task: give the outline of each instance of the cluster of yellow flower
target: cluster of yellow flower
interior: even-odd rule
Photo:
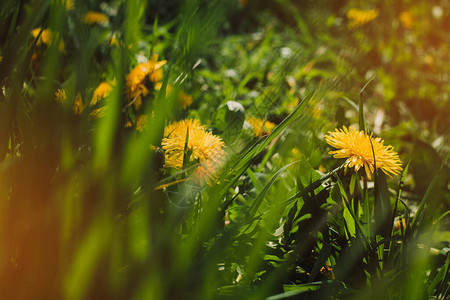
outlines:
[[[162,70],[162,66],[166,64],[167,60],[158,61],[158,55],[154,54],[147,62],[141,63],[131,70],[131,72],[127,75],[126,79],[126,83],[128,99],[129,103],[134,105],[135,109],[139,109],[142,104],[142,96],[147,96],[149,93],[149,91],[145,84],[145,80],[147,79],[151,82],[154,83],[156,88],[160,87],[163,75]]]
[[[105,98],[109,95],[113,88],[111,84],[105,81],[103,82],[101,82],[98,87],[94,90],[92,99],[91,100],[90,105],[92,106],[97,104],[101,99]],[[115,82],[111,83],[114,84],[114,83]]]
[[[129,105],[133,104],[137,111],[142,106],[142,97],[147,96],[150,92],[147,85],[148,82],[153,83],[154,90],[159,90],[162,84],[163,72],[162,68],[167,62],[166,60],[158,61],[158,55],[154,53],[147,62],[140,63],[130,71],[126,78],[127,96]],[[194,102],[192,96],[187,94],[181,90],[178,94],[179,104],[184,110]],[[169,84],[166,89],[167,94],[169,95],[173,92],[174,88]]]
[[[409,29],[413,28],[414,24],[414,20],[412,14],[408,11],[403,11],[400,15],[399,17],[400,21],[401,24],[404,28]]]
[[[363,10],[352,8],[347,13],[347,17],[349,20],[348,27],[349,29],[353,29],[361,26],[368,23],[377,17],[379,13],[378,10],[374,9],[367,10]]]
[[[269,134],[276,125],[273,123],[269,121],[254,117],[247,117],[246,120],[251,126],[255,137],[261,137],[266,134]]]
[[[31,31],[31,35],[36,39],[37,37],[38,39],[36,43],[37,46],[42,45],[50,46],[52,43],[54,37],[52,31],[49,29],[36,28]],[[58,47],[59,51],[63,52],[65,48],[65,43],[61,40]]]
[[[184,168],[183,163],[197,163],[199,164],[194,173],[193,180],[199,183],[208,182],[222,163],[225,155],[223,148],[224,144],[220,138],[207,131],[205,126],[195,119],[188,119],[175,122],[165,127],[164,132],[164,137],[161,144],[165,154],[165,166],[178,169]]]
[[[90,11],[86,13],[84,17],[84,21],[85,23],[90,25],[99,24],[105,24],[109,23],[109,18],[105,14],[98,12],[92,11]]]
[[[94,106],[102,98],[106,97],[112,89],[111,85],[105,82],[100,85],[94,92],[94,95],[89,105],[90,106]],[[83,100],[80,93],[77,94],[74,100],[73,110],[75,115],[79,116],[84,111],[85,107]],[[55,101],[61,104],[67,102],[67,97],[66,93],[64,89],[58,89],[55,93]],[[98,118],[103,116],[105,112],[106,108],[105,106],[93,110],[89,115],[90,118]]]
[[[143,97],[149,95],[150,91],[149,89],[160,90],[163,74],[162,66],[166,64],[166,60],[158,61],[158,55],[154,54],[147,62],[141,63],[134,67],[126,77],[126,91],[128,106],[133,105],[137,112],[142,105]],[[100,83],[93,92],[92,98],[88,106],[94,106],[99,104],[100,100],[107,97],[111,92],[115,84],[115,80],[109,82],[105,81]],[[185,109],[192,104],[193,100],[192,96],[187,94],[182,90],[177,93],[180,106]],[[135,123],[137,131],[143,131],[147,120],[147,115],[138,115]],[[84,110],[83,101],[78,93],[74,103],[74,110],[77,115],[81,114]],[[103,106],[94,110],[90,113],[90,118],[98,118],[104,115],[107,106]],[[63,103],[68,99],[64,89],[58,89],[55,94],[57,102]],[[43,31],[47,34],[43,35],[43,43],[51,43],[51,37],[48,30]],[[167,85],[167,95],[174,93],[174,89],[171,85]],[[126,127],[133,127],[132,123],[128,122]],[[154,84],[149,87],[149,82]]]

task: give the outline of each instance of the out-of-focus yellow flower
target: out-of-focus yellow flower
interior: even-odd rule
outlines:
[[[91,25],[98,24],[105,24],[109,22],[109,18],[105,14],[98,12],[93,11],[89,11],[85,14],[84,19],[84,23]]]
[[[290,112],[294,110],[297,106],[299,104],[299,100],[298,98],[294,98],[293,100],[288,102],[287,104],[287,108]]]
[[[377,17],[379,13],[378,10],[374,9],[368,10],[361,10],[353,8],[347,12],[347,18],[349,19],[348,28],[351,29],[356,28],[368,23]]]
[[[331,280],[335,280],[335,276],[333,270],[333,268],[327,263],[329,262],[325,262],[325,266],[324,266],[320,269],[320,273],[326,277],[327,278]]]
[[[291,153],[293,157],[300,157],[302,154],[299,148],[295,147],[291,149]]]
[[[80,116],[84,109],[83,101],[80,93],[77,93],[76,98],[75,96],[74,107],[74,111],[75,115]]]
[[[89,115],[89,118],[92,119],[96,119],[100,118],[104,116],[106,112],[106,106],[104,106],[93,110]]]
[[[179,101],[182,108],[185,109],[193,103],[193,99],[192,96],[185,93],[183,92],[185,91],[180,91],[179,96]]]
[[[247,117],[246,120],[251,126],[253,130],[254,135],[257,137],[261,137],[266,134],[269,134],[276,125],[273,123],[269,121],[253,117]]]
[[[216,175],[219,164],[214,163],[212,160],[206,160],[202,162],[201,162],[197,168],[195,170],[192,178],[195,183],[198,184],[210,183],[212,178],[216,178],[217,176]]]
[[[127,76],[126,81],[127,91],[129,102],[134,104],[135,108],[138,110],[142,103],[142,96],[145,96],[149,94],[149,91],[145,85],[145,79],[148,78],[151,82],[156,83],[160,82],[162,79],[162,67],[166,62],[166,60],[162,61],[158,61],[158,55],[154,54],[148,62],[138,64]]]
[[[318,169],[318,171],[323,172],[321,173],[326,173],[327,169],[322,165],[320,165]]]
[[[117,39],[117,37],[115,33],[113,33],[113,34],[109,36],[108,41],[108,46],[112,47],[113,46],[117,46],[119,45]]]
[[[136,130],[140,132],[143,132],[147,123],[147,119],[148,119],[147,115],[139,115],[136,121]]]
[[[424,63],[432,70],[433,70],[435,66],[435,62],[434,57],[428,54],[424,56]]]
[[[180,90],[178,93],[178,97],[179,103],[183,110],[184,109],[185,109],[193,103],[193,99],[191,95],[186,94],[184,91]],[[172,93],[174,89],[169,83],[166,87],[166,92],[169,97]],[[158,90],[160,90],[162,83],[159,83],[155,85],[155,89]]]
[[[211,178],[221,163],[224,157],[223,142],[220,138],[214,135],[210,132],[207,132],[205,126],[201,124],[198,120],[192,119],[178,121],[165,127],[164,133],[164,137],[161,144],[165,154],[165,166],[180,169],[183,167],[184,156],[186,151],[189,156],[189,162],[193,163],[197,162],[199,165],[194,173],[194,181],[201,182],[207,177]],[[186,141],[187,134],[188,137]]]
[[[414,23],[413,17],[409,11],[403,11],[400,15],[399,17],[401,25],[405,28],[407,29],[411,29],[413,27]]]
[[[36,45],[45,44],[45,45],[49,45],[51,44],[52,36],[51,31],[48,29],[44,29],[41,34],[37,42],[36,41]],[[37,38],[38,35],[41,30],[41,28],[36,28],[32,30],[31,33],[34,38]]]
[[[48,46],[50,46],[52,42],[53,35],[50,29],[44,29],[39,37],[39,38],[36,43],[36,45],[39,45],[44,44]],[[34,38],[37,38],[40,32],[41,32],[41,28],[36,28],[32,30],[31,33]],[[60,51],[64,51],[65,45],[63,41],[61,40],[59,45],[59,49]]]
[[[384,141],[380,138],[372,138],[372,132],[369,136],[363,131],[358,131],[353,128],[347,129],[344,125],[343,129],[337,130],[336,128],[334,132],[330,132],[324,137],[328,144],[340,150],[330,151],[329,154],[333,154],[334,158],[346,158],[345,167],[355,168],[356,172],[362,167],[364,167],[367,177],[369,180],[373,177],[371,175],[374,171],[374,152],[376,161],[376,167],[380,169],[389,176],[397,175],[402,171],[401,162],[397,153],[394,151],[392,146],[383,146]]]
[[[75,96],[73,110],[74,114],[78,116],[82,113],[85,108],[82,98],[80,93],[77,93],[76,98]],[[64,89],[58,89],[55,93],[55,101],[62,104],[63,103],[67,102],[67,97],[66,93]],[[91,112],[89,116],[91,118],[97,118],[103,115],[104,113],[105,108],[100,108]]]
[[[399,230],[403,229],[403,231],[406,227],[406,220],[407,219],[399,217],[401,218],[395,220],[394,225],[394,230]]]
[[[65,102],[67,99],[67,97],[64,89],[58,89],[55,93],[55,100],[56,102],[61,103]]]
[[[112,90],[114,88],[107,82],[101,82],[98,87],[94,90],[93,95],[93,96],[90,102],[90,106],[96,105],[100,100],[108,96]]]
[[[65,3],[66,10],[69,11],[73,10],[75,6],[74,7],[74,3],[73,0],[66,0]]]

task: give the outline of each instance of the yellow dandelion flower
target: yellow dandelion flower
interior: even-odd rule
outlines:
[[[151,82],[156,83],[162,80],[162,67],[167,61],[158,61],[158,55],[154,54],[148,62],[138,64],[135,68],[133,68],[126,78],[126,83],[129,102],[133,102],[137,110],[142,103],[142,96],[145,96],[149,94],[149,90],[147,88],[144,83],[145,79],[148,78]]]
[[[406,219],[401,217],[397,219],[396,219],[394,223],[394,230],[401,230],[402,228],[405,229],[406,227]]]
[[[199,166],[194,173],[194,177],[201,179],[213,175],[215,171],[221,164],[224,157],[223,142],[220,138],[214,135],[210,132],[207,132],[205,126],[201,124],[198,120],[192,119],[188,119],[179,121],[167,126],[164,131],[164,137],[161,144],[165,154],[165,166],[180,169],[183,167],[184,154],[186,145],[186,149],[189,154],[189,162],[198,162]],[[188,140],[186,144],[186,135],[188,132]]]
[[[119,44],[118,45],[118,40],[116,34],[117,33],[113,33],[113,34],[109,36],[108,41],[108,46],[112,47],[113,46],[118,46]]]
[[[94,90],[92,99],[91,100],[89,105],[91,106],[95,105],[102,99],[108,96],[112,90],[114,88],[107,82],[101,82],[95,90]]]
[[[186,94],[183,90],[180,90],[178,93],[178,97],[179,103],[183,110],[184,109],[185,109],[193,103],[193,99],[191,95]],[[174,90],[174,87],[171,85],[169,83],[166,87],[166,92],[167,96],[171,96]],[[155,90],[160,90],[162,83],[159,83],[155,85]]]
[[[201,184],[200,185],[205,183],[209,184],[213,178],[215,179],[217,178],[216,174],[217,172],[216,171],[219,166],[220,165],[216,164],[210,160],[206,160],[202,162],[201,162],[197,168],[196,168],[192,177],[194,183],[199,184]]]
[[[104,106],[93,110],[89,115],[89,118],[92,119],[96,119],[100,118],[104,116],[106,112],[106,106]]]
[[[148,119],[147,115],[139,115],[136,121],[136,130],[140,132],[143,132],[147,123],[147,119]]]
[[[253,117],[249,117],[245,119],[251,126],[253,130],[254,135],[257,137],[261,137],[266,134],[269,134],[276,125],[273,123],[269,121]]]
[[[347,12],[347,18],[349,19],[348,28],[351,29],[359,27],[367,23],[368,23],[377,17],[379,13],[379,11],[375,9],[367,10],[361,10],[353,8]]]
[[[52,35],[50,30],[48,29],[44,29],[41,34],[37,42],[36,41],[36,45],[44,44],[46,45],[50,45],[51,43]],[[38,38],[37,37],[40,31],[41,33],[41,28],[36,28],[32,30],[31,33],[34,38]]]
[[[78,93],[75,98],[74,103],[74,108],[73,108],[75,115],[80,116],[84,109],[83,101],[80,93]]]
[[[185,91],[180,91],[179,96],[179,101],[182,108],[185,109],[193,103],[193,99],[192,96],[185,93],[183,92]]]
[[[56,102],[61,103],[65,102],[67,99],[67,97],[64,89],[58,89],[55,93],[55,100]]]
[[[299,99],[297,98],[294,99],[287,104],[287,107],[290,112],[292,112],[299,103]]]
[[[50,46],[52,42],[53,34],[50,29],[44,29],[39,37],[38,42],[37,40],[36,45],[39,45],[44,44],[48,46]],[[31,31],[31,35],[36,39],[41,31],[41,28],[36,28]],[[64,51],[65,45],[63,41],[60,41],[59,48],[60,51]]]
[[[405,28],[407,29],[411,29],[413,27],[414,23],[413,17],[409,11],[403,11],[400,15],[399,17],[401,25]]]
[[[65,3],[66,10],[69,11],[73,10],[75,8],[74,1],[72,0],[66,0]]]
[[[329,154],[333,154],[334,158],[346,158],[345,167],[355,168],[357,172],[360,168],[364,167],[368,179],[371,180],[371,175],[374,171],[374,161],[373,152],[375,155],[376,163],[376,167],[380,169],[389,176],[397,175],[402,171],[401,162],[396,152],[394,151],[392,146],[384,146],[384,141],[380,138],[374,138],[372,133],[369,135],[362,131],[358,131],[353,128],[347,129],[344,125],[343,129],[337,130],[336,128],[334,132],[330,132],[325,137],[326,142],[333,147],[340,150],[330,151]]]
[[[325,265],[320,269],[320,273],[326,277],[327,278],[333,280],[335,280],[335,276],[333,270],[333,268],[327,263],[329,262],[325,262]]]
[[[435,66],[435,61],[434,57],[428,54],[426,54],[423,59],[424,62],[426,66],[432,70],[434,70]]]
[[[109,18],[105,14],[98,12],[93,11],[89,11],[85,14],[84,19],[84,23],[91,25],[98,24],[104,24],[109,22]]]

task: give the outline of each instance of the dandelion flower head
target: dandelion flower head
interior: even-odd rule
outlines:
[[[42,29],[42,31],[41,36],[40,34],[38,41],[37,39],[36,45],[40,45],[43,44],[49,46],[51,45],[53,37],[53,34],[51,30],[50,29],[46,29],[36,28],[31,31],[31,35],[35,38],[37,38]],[[59,46],[59,51],[64,51],[65,45],[63,41],[61,39]]]
[[[366,10],[361,10],[353,8],[347,12],[347,17],[349,20],[348,28],[351,29],[356,28],[368,23],[377,17],[379,13],[378,10],[374,9]]]
[[[399,17],[401,25],[405,28],[407,29],[411,29],[414,25],[414,20],[412,14],[408,11],[403,11],[400,15]]]
[[[143,132],[145,128],[148,121],[148,116],[146,115],[139,115],[136,121],[136,130],[140,132]]]
[[[98,12],[93,11],[89,11],[85,14],[84,19],[84,23],[91,25],[98,24],[105,24],[109,22],[109,18],[105,14]]]
[[[151,82],[156,83],[162,80],[162,67],[167,61],[158,61],[158,55],[154,54],[149,61],[142,63],[138,64],[135,68],[133,68],[126,78],[126,83],[128,96],[130,103],[132,100],[135,104],[136,109],[138,109],[142,102],[141,96],[147,96],[149,93],[149,91],[145,85],[145,79],[148,78]]]
[[[107,108],[108,107],[104,106],[93,110],[89,115],[89,118],[92,119],[98,119],[104,116],[105,116]]]
[[[112,85],[107,82],[101,82],[95,90],[94,89],[92,100],[91,98],[90,106],[96,105],[98,101],[108,96],[112,90]]]
[[[80,116],[83,111],[85,107],[84,106],[82,97],[80,93],[77,93],[76,97],[75,97],[73,110],[75,114],[75,115]]]
[[[177,93],[178,101],[182,109],[185,109],[193,103],[193,99],[191,95],[187,94],[182,90],[178,90],[173,87],[173,86],[169,84],[166,86],[166,90],[167,96],[171,96],[174,91],[178,92]],[[155,89],[160,90],[161,86],[161,84],[157,84],[156,86],[155,84]]]
[[[66,0],[65,3],[66,10],[69,11],[73,10],[75,8],[74,1],[72,0]]]
[[[164,137],[161,144],[165,152],[165,166],[180,169],[183,167],[183,163],[186,145],[186,153],[190,153],[189,162],[197,162],[200,164],[196,171],[201,177],[205,177],[207,173],[211,176],[215,169],[220,166],[225,154],[223,149],[224,143],[220,138],[207,131],[205,126],[195,119],[188,119],[179,121],[167,126],[164,131]],[[186,142],[186,134],[188,134],[188,138]]]
[[[55,93],[55,101],[59,103],[62,103],[66,101],[67,99],[66,93],[64,89],[58,89]]]
[[[193,99],[191,95],[186,94],[184,91],[180,91],[179,96],[179,101],[182,108],[185,109],[193,103]]]
[[[48,29],[44,29],[39,37],[38,42],[37,40],[36,45],[44,44],[46,45],[50,45],[51,43],[52,38],[52,34],[50,30]],[[32,30],[31,33],[34,38],[37,38],[40,32],[41,32],[41,28],[36,28]]]
[[[360,168],[364,167],[368,180],[372,178],[371,174],[374,172],[374,154],[376,161],[376,167],[382,170],[386,175],[391,176],[397,175],[402,171],[401,162],[397,153],[394,151],[392,146],[384,146],[384,141],[380,138],[376,138],[372,137],[372,133],[369,135],[362,131],[358,131],[353,128],[347,129],[344,125],[343,129],[337,130],[336,128],[334,132],[330,132],[324,137],[328,144],[340,150],[330,151],[329,154],[333,154],[334,158],[346,158],[345,167],[354,168],[357,172]]]
[[[273,123],[269,121],[253,117],[249,117],[245,120],[249,123],[253,130],[254,135],[257,137],[261,137],[266,134],[269,134],[276,125]]]

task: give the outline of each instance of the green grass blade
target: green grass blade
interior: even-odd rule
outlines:
[[[258,210],[265,196],[270,188],[278,177],[290,166],[294,164],[299,162],[300,161],[295,161],[283,167],[274,174],[266,184],[261,191],[257,196],[248,210],[246,214],[246,218],[247,220],[252,219]]]
[[[359,129],[360,131],[364,131],[366,130],[365,126],[364,109],[365,91],[365,90],[374,78],[374,77],[367,81],[367,82],[363,87],[360,92],[359,107],[358,106],[359,118]]]
[[[411,223],[412,230],[414,231],[418,224],[418,222],[425,209],[425,205],[429,202],[432,197],[436,196],[435,190],[437,186],[438,182],[438,180],[445,169],[444,167],[447,165],[447,162],[450,156],[450,154],[448,154],[446,158],[442,163],[438,171],[437,171],[423,197],[415,214]]]
[[[284,119],[262,142],[255,145],[243,156],[231,170],[232,176],[228,181],[228,182],[222,189],[222,194],[226,192],[239,178],[243,174],[250,164],[255,157],[262,152],[267,145],[272,141],[288,126],[299,116],[302,112],[301,108],[313,97],[314,92],[310,92],[298,105],[293,112]]]
[[[449,269],[450,263],[450,255],[447,255],[446,263],[445,264],[436,275],[433,280],[430,284],[428,288],[428,295],[430,299],[433,295],[433,292],[439,283],[444,286],[446,282],[445,280],[448,276]]]

